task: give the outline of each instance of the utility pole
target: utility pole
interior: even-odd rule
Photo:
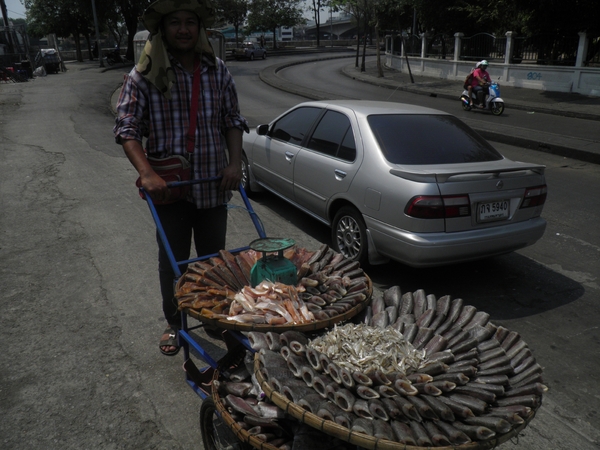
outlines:
[[[95,0],[92,0],[93,18],[94,20],[96,39],[98,51],[98,55],[100,63],[100,67],[103,68],[104,66],[103,57],[100,44],[100,39],[98,23],[95,4]],[[5,0],[0,0],[1,1],[3,2]]]

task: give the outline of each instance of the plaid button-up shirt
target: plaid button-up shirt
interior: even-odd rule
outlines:
[[[134,68],[125,78],[117,106],[118,116],[113,130],[118,144],[123,139],[134,139],[142,142],[143,138],[147,137],[145,148],[149,156],[161,158],[173,155],[188,155],[186,148],[193,82],[193,74],[186,71],[175,59],[171,58],[171,63],[177,79],[172,88],[172,98],[168,100]],[[217,58],[218,67],[208,58],[203,58],[201,66],[200,87],[195,149],[190,158],[192,164],[194,180],[213,177],[228,164],[224,131],[230,128],[248,129],[247,121],[240,113],[234,80],[223,62]],[[211,208],[227,202],[231,197],[231,191],[219,192],[218,181],[195,184],[191,191],[195,203],[198,208]]]

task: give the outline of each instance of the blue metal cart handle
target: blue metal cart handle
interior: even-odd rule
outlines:
[[[176,278],[180,278],[182,273],[179,267],[201,259],[206,259],[215,255],[205,255],[198,258],[182,261],[176,261],[162,225],[157,213],[156,208],[151,197],[143,187],[139,187],[140,191],[147,202],[152,216],[155,222],[158,234],[164,247]],[[244,202],[245,208],[249,214],[260,238],[265,238],[266,234],[264,228],[257,215],[253,209],[244,188],[240,182],[239,191]],[[219,180],[223,177],[218,176],[201,179],[184,181],[180,181],[167,183],[168,188],[190,185]],[[243,248],[229,250],[234,253],[248,249],[250,247],[242,247]]]

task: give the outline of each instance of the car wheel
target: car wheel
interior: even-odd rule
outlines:
[[[267,55],[266,51],[265,51],[262,56],[263,61],[265,58],[266,60]]]
[[[502,102],[492,102],[491,105],[491,110],[492,114],[498,116],[502,114],[504,110],[504,103]]]
[[[362,215],[354,207],[344,206],[335,215],[332,226],[332,241],[334,250],[340,253],[345,257],[359,262],[363,266],[367,264],[368,260],[368,245],[366,229]]]
[[[254,53],[251,53],[249,58],[252,62],[254,59]]]
[[[251,195],[251,190],[249,180],[249,170],[247,157],[243,154],[242,155],[241,167],[242,169],[242,177],[241,184],[247,195]]]

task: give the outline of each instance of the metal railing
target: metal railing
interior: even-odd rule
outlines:
[[[503,62],[505,58],[507,37],[498,37],[492,34],[484,33],[479,33],[469,37],[463,37],[461,40],[461,46],[460,57],[462,60],[475,61],[485,59],[489,61],[494,61]]]
[[[427,38],[426,47],[426,52],[425,56],[430,58],[447,59],[453,59],[454,55],[454,37],[446,34],[438,34]]]
[[[521,63],[551,65],[555,65],[574,66],[576,61],[579,39],[578,35],[570,36],[565,36],[554,34],[551,35],[546,34],[542,35],[535,35],[527,37],[516,37],[514,40],[514,47],[512,63]]]

